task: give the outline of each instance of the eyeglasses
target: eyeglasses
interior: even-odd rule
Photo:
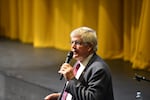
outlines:
[[[80,41],[71,41],[71,46],[72,44],[77,45],[82,45],[84,43]]]
[[[71,46],[72,44],[77,45],[82,45],[89,44],[81,41],[71,41]]]

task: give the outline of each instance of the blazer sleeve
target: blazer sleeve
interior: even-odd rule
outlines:
[[[72,96],[73,100],[107,100],[106,97],[107,96],[109,96],[109,93],[107,92],[113,92],[108,90],[112,90],[108,88],[112,88],[111,85],[111,78],[109,72],[107,68],[107,65],[101,62],[95,62],[91,64],[84,73],[82,77],[83,77],[82,80],[78,80],[74,78],[75,79],[70,80],[68,86],[67,84],[66,91],[69,92]],[[108,100],[112,100],[114,99],[110,99]]]

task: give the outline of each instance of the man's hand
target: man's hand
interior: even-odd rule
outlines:
[[[58,72],[58,73],[63,74],[66,80],[68,81],[75,77],[75,76],[73,72],[73,68],[70,64],[66,63],[64,63],[61,67],[59,71]]]
[[[57,100],[60,95],[60,93],[53,93],[48,95],[43,99],[46,100]]]

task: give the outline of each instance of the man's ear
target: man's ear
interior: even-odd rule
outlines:
[[[89,46],[88,49],[88,51],[92,51],[93,47],[92,49],[92,46]]]

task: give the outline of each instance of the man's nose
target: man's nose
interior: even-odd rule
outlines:
[[[76,48],[76,45],[74,41],[71,45],[72,48]]]

